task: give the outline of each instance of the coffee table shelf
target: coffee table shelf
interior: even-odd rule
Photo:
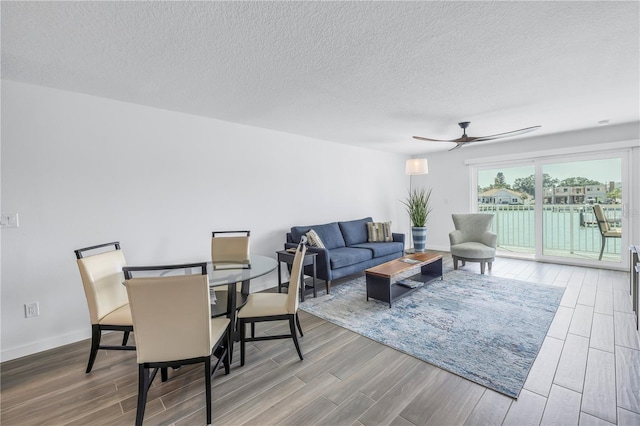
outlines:
[[[367,301],[371,298],[388,303],[391,308],[394,301],[411,293],[422,287],[421,285],[415,288],[405,287],[392,282],[393,278],[402,273],[414,269],[419,269],[420,272],[404,279],[422,282],[424,285],[436,279],[443,277],[442,256],[434,254],[421,253],[406,256],[366,270],[365,272]],[[402,260],[410,259],[418,263],[407,263]]]

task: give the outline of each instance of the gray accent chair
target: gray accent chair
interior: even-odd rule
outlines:
[[[495,215],[477,213],[473,214],[452,214],[452,218],[456,229],[449,234],[450,242],[450,248],[453,259],[454,269],[458,270],[458,261],[462,261],[462,267],[467,262],[479,262],[481,273],[485,274],[485,264],[487,264],[490,272],[494,260],[497,243],[497,234],[490,231],[494,216]]]

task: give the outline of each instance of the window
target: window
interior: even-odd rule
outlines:
[[[477,211],[495,214],[493,227],[498,236],[498,255],[523,256],[550,260],[571,259],[575,264],[600,266],[604,264],[625,266],[627,256],[623,256],[623,248],[627,245],[624,230],[627,226],[623,211],[629,191],[628,172],[629,151],[623,151],[550,156],[533,159],[526,163],[509,162],[478,164],[475,168]],[[601,233],[594,218],[593,207],[596,203],[602,206],[611,226],[623,228],[623,238],[607,238],[603,248]],[[510,203],[499,197],[491,198],[488,194],[497,194],[497,190],[518,192],[521,196],[510,196]],[[602,260],[598,260],[600,251],[603,250]]]

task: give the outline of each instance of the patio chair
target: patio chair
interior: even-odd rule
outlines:
[[[599,260],[602,260],[602,258],[607,238],[622,238],[622,228],[612,228],[609,223],[606,217],[602,208],[599,204],[595,204],[593,207],[594,214],[596,218],[601,235],[601,248],[599,256]]]

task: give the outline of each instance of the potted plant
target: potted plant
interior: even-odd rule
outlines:
[[[412,234],[415,252],[424,252],[426,243],[426,225],[428,217],[432,210],[430,203],[431,189],[427,190],[423,188],[410,190],[407,199],[401,202],[406,206],[412,225]]]

